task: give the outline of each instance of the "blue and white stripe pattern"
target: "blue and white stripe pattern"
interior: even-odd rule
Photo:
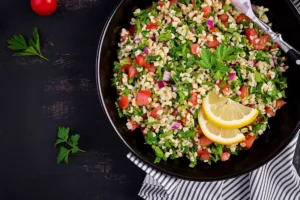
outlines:
[[[164,174],[148,166],[131,153],[126,156],[139,167],[147,173],[139,193],[138,195],[147,200],[300,200],[300,179],[294,166],[292,163],[295,149],[296,148],[299,132],[286,148],[272,160],[258,169],[250,173],[234,178],[222,181],[206,182],[199,182],[182,180]]]

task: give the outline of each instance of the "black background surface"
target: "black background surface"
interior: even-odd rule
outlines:
[[[95,60],[98,41],[105,21],[119,0],[60,0],[57,12],[49,17],[40,17],[31,10],[29,0],[0,0],[0,7],[0,149],[0,200],[26,199],[35,200],[111,200],[140,199],[137,195],[144,177],[144,173],[130,162],[125,156],[128,151],[114,132],[104,114],[99,103],[95,81]],[[39,27],[43,54],[50,59],[50,62],[44,61],[36,57],[11,57],[12,52],[6,48],[6,41],[15,33],[21,33],[30,37],[34,26]],[[53,147],[59,125],[71,127],[72,132],[81,134],[80,147],[88,152],[71,156],[68,165],[63,164],[57,165],[55,160],[59,149]],[[296,168],[300,173],[300,150],[299,143],[294,160]]]

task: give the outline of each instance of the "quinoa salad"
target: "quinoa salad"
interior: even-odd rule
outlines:
[[[239,151],[249,149],[255,141],[268,127],[268,119],[275,116],[276,111],[286,103],[285,90],[287,86],[286,78],[283,73],[289,68],[284,63],[286,58],[282,56],[278,45],[273,43],[268,35],[262,32],[249,18],[235,10],[230,0],[161,0],[152,4],[147,9],[136,9],[127,29],[123,28],[121,32],[118,53],[118,61],[114,62],[112,85],[116,88],[118,95],[116,105],[120,117],[127,119],[126,127],[132,131],[139,129],[145,140],[146,145],[150,145],[156,157],[155,163],[165,160],[185,157],[190,160],[190,167],[196,166],[198,162],[210,163],[228,160],[232,154],[237,155]],[[211,91],[246,106],[257,110],[258,114],[254,121],[238,130],[245,136],[244,140],[234,144],[226,145],[211,141],[202,131],[198,122],[198,114],[202,109],[202,101]],[[254,13],[264,22],[271,25],[265,13],[269,9],[259,6],[253,6]]]

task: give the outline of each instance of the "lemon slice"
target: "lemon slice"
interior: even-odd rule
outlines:
[[[245,140],[245,136],[241,133],[239,129],[229,129],[223,128],[216,126],[206,118],[206,115],[204,114],[203,110],[201,110],[198,115],[198,118],[199,124],[204,135],[210,140],[219,144],[230,145],[238,143],[244,140]]]
[[[258,114],[257,110],[243,105],[236,102],[228,98],[221,96],[220,96],[214,92],[210,92],[204,100],[202,106],[205,113],[208,119],[216,125],[223,128],[240,128],[245,126],[253,122],[256,118]]]

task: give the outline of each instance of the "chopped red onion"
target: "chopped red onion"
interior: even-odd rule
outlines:
[[[248,65],[253,66],[254,65],[254,61],[250,60],[247,62]]]
[[[248,107],[253,108],[253,104],[248,104]]]
[[[157,40],[156,39],[155,35],[154,35],[149,38],[153,41]]]
[[[157,83],[159,88],[161,89],[162,88],[166,86],[167,84],[167,82],[163,81],[158,81]]]
[[[163,77],[163,81],[170,81],[171,75],[172,74],[168,71],[164,71]]]
[[[214,22],[211,20],[207,20],[207,24],[210,28],[213,27],[214,27]]]
[[[149,54],[149,51],[147,47],[144,48],[144,53],[147,54]]]
[[[171,125],[171,129],[180,129],[178,128],[182,125],[178,122],[174,122],[172,126]]]
[[[233,73],[229,73],[228,76],[230,80],[233,80],[236,74],[235,72],[231,72]]]
[[[195,33],[195,30],[193,29],[190,30],[191,33]]]
[[[136,39],[135,37],[133,41],[135,41],[133,42],[140,40],[140,38],[136,37]]]
[[[195,113],[195,108],[193,107],[189,109],[190,113],[193,114]]]

